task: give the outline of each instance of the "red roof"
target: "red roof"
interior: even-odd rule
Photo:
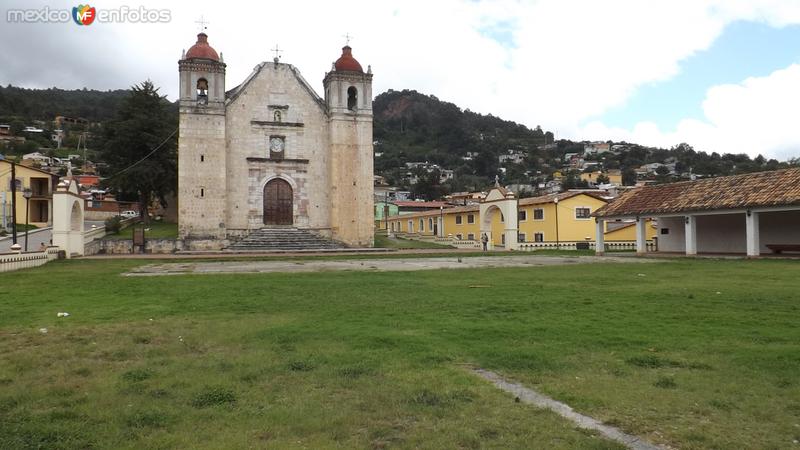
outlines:
[[[439,202],[435,201],[431,202],[411,201],[395,201],[394,204],[399,207],[406,207],[429,208],[438,208],[442,207],[449,208],[453,206],[445,202]]]
[[[336,71],[348,71],[364,73],[362,67],[358,61],[352,56],[352,51],[351,47],[346,45],[346,46],[342,48],[342,55],[334,64]]]
[[[699,180],[647,186],[635,189],[624,193],[614,201],[593,213],[596,217],[633,216],[652,214],[677,214],[701,211],[748,208],[789,206],[800,205],[800,167],[781,170],[761,172]]]
[[[186,59],[198,58],[207,59],[215,61],[219,61],[219,57],[217,53],[208,43],[206,34],[202,32],[197,35],[197,42],[186,52]]]

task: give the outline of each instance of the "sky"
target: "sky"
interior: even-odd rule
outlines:
[[[559,139],[627,141],[667,148],[685,142],[706,152],[759,154],[781,160],[800,156],[800,0],[603,0],[552,0],[322,1],[262,2],[242,1],[142,2],[108,1],[91,5],[97,12],[139,8],[167,13],[168,20],[154,23],[100,21],[100,16],[90,25],[62,22],[30,23],[9,22],[9,10],[70,11],[79,4],[60,1],[0,0],[0,42],[4,42],[0,66],[0,83],[26,87],[121,89],[150,78],[173,101],[178,88],[178,59],[196,40],[201,15],[207,22],[208,43],[224,55],[227,90],[241,83],[259,62],[272,60],[276,44],[281,50],[281,61],[296,66],[319,94],[323,76],[340,54],[348,33],[354,56],[374,73],[373,90],[376,95],[388,89],[412,89],[478,112],[553,131]]]

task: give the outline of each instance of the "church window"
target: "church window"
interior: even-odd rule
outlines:
[[[200,197],[203,198],[204,196],[204,189],[202,186],[200,189]]]
[[[203,162],[204,162],[204,155],[200,155],[200,161]]]
[[[275,111],[274,112],[274,122],[281,122],[282,120],[282,116],[281,111],[277,110]]]
[[[423,232],[424,230],[424,219],[419,219],[419,228],[418,232]]]
[[[203,104],[207,104],[208,98],[208,83],[206,79],[200,78],[197,82],[197,97],[198,103]]]
[[[429,218],[428,221],[429,232],[433,230],[433,219]]]
[[[357,108],[357,98],[358,96],[356,87],[350,86],[347,91],[348,95],[347,108],[352,111],[355,111]]]

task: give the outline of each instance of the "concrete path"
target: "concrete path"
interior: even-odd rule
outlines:
[[[151,264],[138,267],[123,275],[128,276],[150,276],[192,274],[249,273],[294,273],[332,271],[405,271],[502,267],[525,267],[580,264],[581,263],[652,263],[654,260],[622,257],[601,257],[587,256],[573,257],[525,255],[515,256],[475,257],[462,257],[454,255],[447,257],[414,258],[351,259],[343,260],[275,261],[229,261],[173,263]]]
[[[615,427],[606,425],[595,419],[577,412],[567,405],[522,385],[505,380],[499,375],[490,371],[478,368],[471,368],[472,372],[484,379],[489,381],[500,389],[513,395],[522,402],[550,410],[571,421],[581,428],[596,431],[608,438],[623,444],[632,450],[661,450],[665,447],[660,447],[648,442],[640,437],[628,434]]]

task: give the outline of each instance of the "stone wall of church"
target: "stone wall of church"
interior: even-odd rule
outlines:
[[[297,227],[322,229],[323,233],[330,228],[330,180],[329,167],[330,149],[327,117],[317,98],[291,65],[268,62],[263,64],[254,76],[228,105],[226,114],[228,199],[227,220],[228,234],[234,236],[263,226],[263,188],[269,180],[276,177],[284,178],[293,187],[293,222]],[[285,142],[283,160],[270,158],[270,137],[277,137]]]
[[[331,142],[332,162],[331,166],[332,182],[331,191],[333,195],[332,204],[332,225],[335,238],[352,246],[369,247],[373,246],[374,230],[372,119],[371,114],[358,117],[336,114],[331,122]]]
[[[220,239],[225,237],[226,180],[224,167],[225,163],[225,120],[224,116],[206,111],[193,112],[191,108],[182,107],[179,119],[178,191],[179,236],[190,238],[205,238]]]

